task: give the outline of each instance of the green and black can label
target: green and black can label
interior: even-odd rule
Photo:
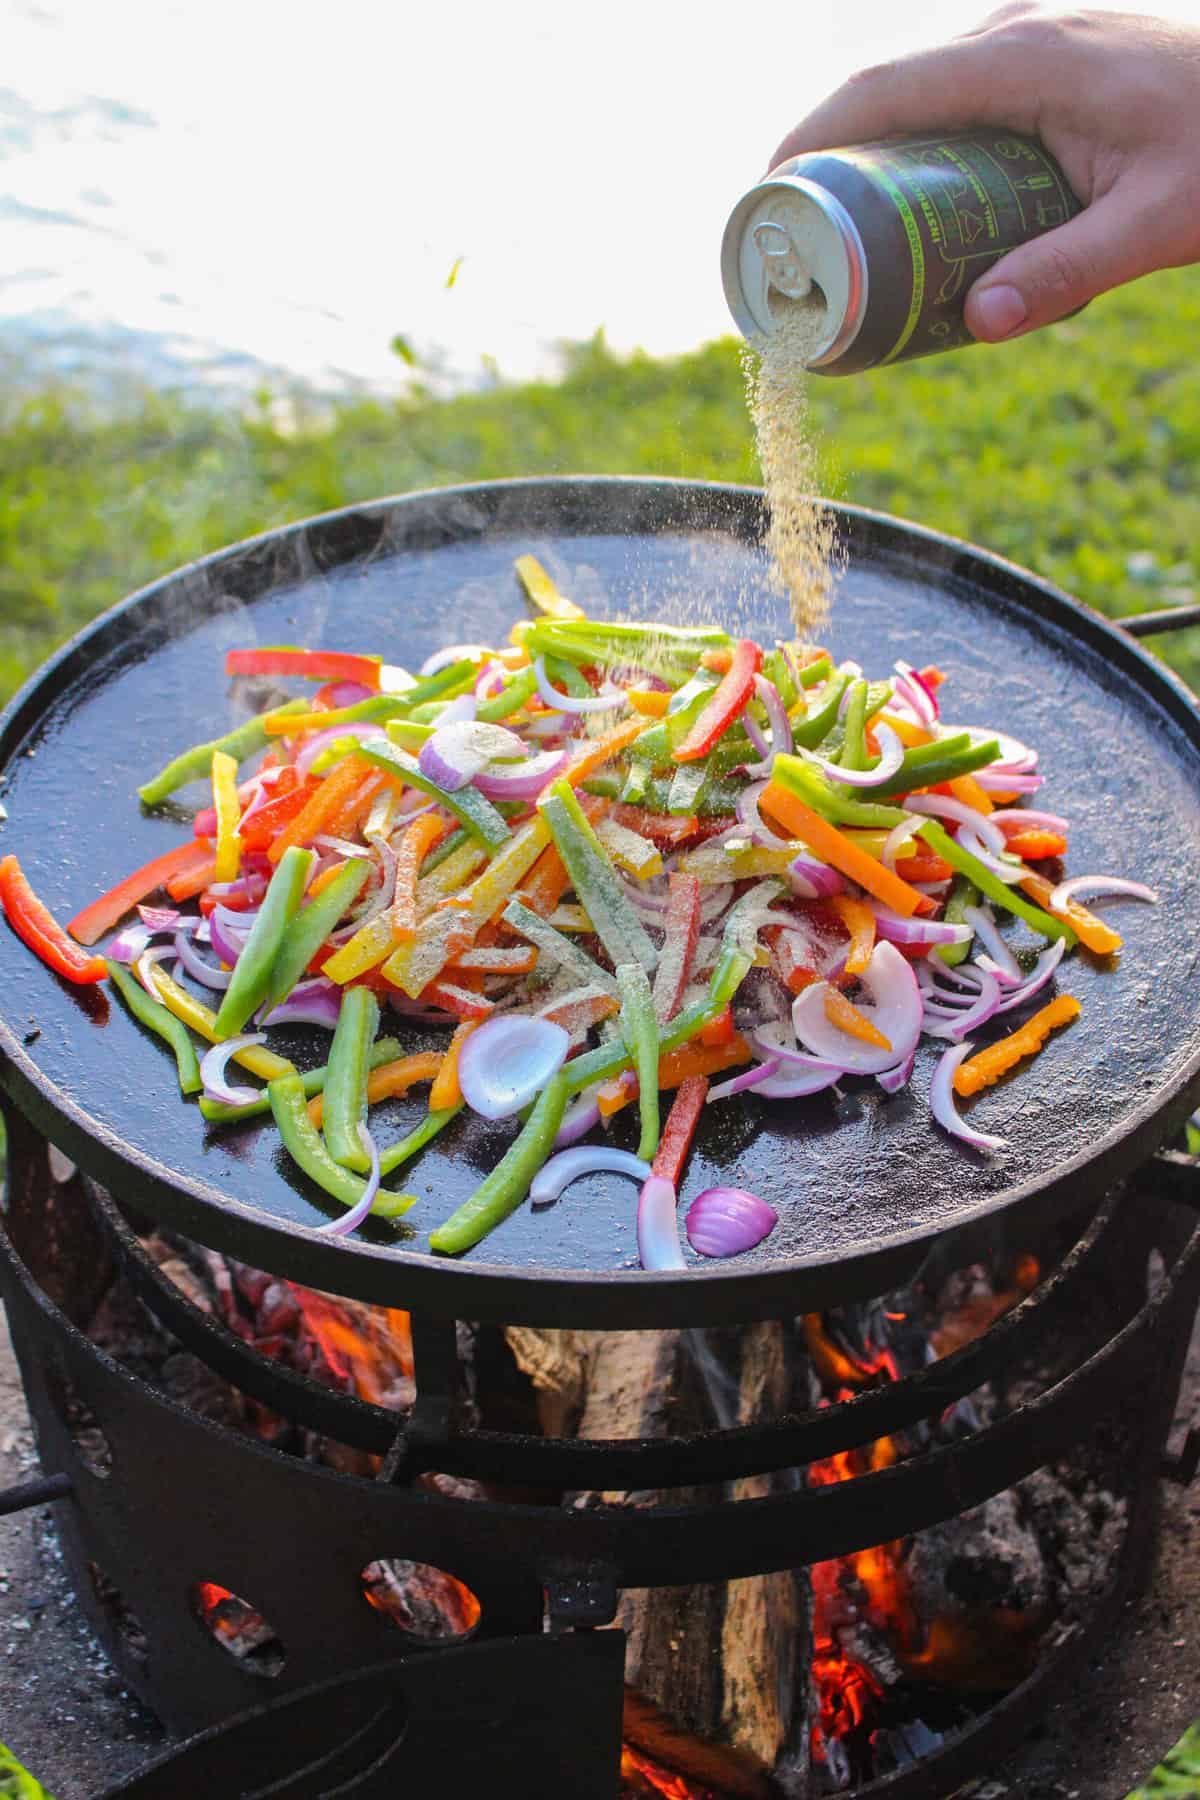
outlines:
[[[1062,171],[1040,142],[991,128],[957,136],[894,140],[798,157],[782,165],[738,203],[728,225],[722,259],[727,295],[740,328],[753,340],[772,336],[787,316],[802,308],[813,328],[812,370],[838,375],[923,356],[972,342],[962,317],[966,295],[975,280],[1009,251],[1072,218],[1081,208]]]

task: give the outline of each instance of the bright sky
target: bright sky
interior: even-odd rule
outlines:
[[[39,0],[0,0],[1,83],[19,123],[0,135],[0,230],[0,320],[40,309],[225,345],[308,374],[333,366],[376,380],[397,368],[386,347],[393,332],[447,347],[456,369],[474,373],[487,355],[516,375],[544,365],[554,339],[586,337],[602,324],[616,345],[674,351],[730,329],[717,268],[724,217],[790,123],[856,65],[962,30],[978,16],[963,0],[923,0],[919,10],[888,0],[813,0],[718,12],[677,0],[616,0],[589,6],[534,0],[413,6],[377,0]],[[1160,0],[1151,10],[1200,21],[1200,0]],[[465,258],[453,291],[444,282],[456,258]],[[125,121],[97,100],[131,108]]]

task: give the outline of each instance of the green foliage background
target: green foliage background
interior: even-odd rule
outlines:
[[[349,400],[330,406],[266,394],[244,415],[146,391],[107,405],[68,387],[0,392],[0,696],[5,696],[63,639],[105,607],[154,576],[241,537],[357,500],[419,487],[500,476],[574,472],[639,473],[756,482],[758,472],[745,410],[738,344],[729,339],[677,359],[617,358],[600,338],[565,351],[563,379],[438,398],[419,383],[403,401]],[[1200,390],[1194,360],[1200,333],[1200,269],[1161,275],[1097,302],[1083,316],[1009,347],[969,351],[846,381],[812,380],[810,409],[823,451],[823,491],[968,538],[1039,572],[1112,616],[1200,598]],[[1200,1727],[1132,1800],[1169,1795],[1200,1797]],[[1200,631],[1162,642],[1163,652],[1193,685],[1200,685]],[[19,1778],[0,1756],[0,1794]]]

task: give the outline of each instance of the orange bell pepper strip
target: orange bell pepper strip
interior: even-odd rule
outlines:
[[[616,996],[596,985],[570,991],[543,1007],[538,1016],[561,1026],[571,1034],[584,1031],[602,1019],[615,1016],[620,1009]]]
[[[217,878],[218,864],[216,858],[211,855],[208,861],[169,880],[166,885],[167,894],[175,903],[181,903],[198,895],[208,888]]]
[[[442,976],[426,985],[418,997],[422,1004],[442,1009],[460,1021],[467,1020],[481,1022],[494,1011],[493,1003],[477,991],[470,976],[463,977],[461,981],[452,981]]]
[[[853,975],[860,974],[867,966],[874,947],[876,922],[874,912],[866,902],[837,894],[830,899],[830,907],[850,934],[851,942],[846,961],[846,973]]]
[[[942,858],[932,853],[898,857],[895,866],[897,875],[910,883],[930,883],[952,879],[954,874],[953,867]]]
[[[740,639],[733,647],[729,668],[682,741],[672,752],[672,760],[683,765],[706,757],[722,735],[742,712],[754,692],[754,679],[763,664],[761,647],[751,639]]]
[[[1077,999],[1069,995],[1059,995],[1010,1036],[986,1048],[962,1063],[955,1072],[953,1084],[956,1093],[964,1097],[970,1097],[998,1080],[1024,1058],[1034,1056],[1041,1050],[1052,1031],[1071,1022],[1080,1014],[1081,1008]]]
[[[461,1052],[468,1039],[478,1028],[480,1020],[466,1019],[457,1025],[430,1090],[429,1099],[430,1113],[460,1105],[463,1099],[458,1072]]]
[[[552,843],[542,853],[517,890],[518,897],[539,917],[546,918],[554,911],[571,885],[570,877],[556,847]]]
[[[1038,861],[1065,855],[1068,849],[1068,840],[1063,834],[1051,830],[1030,828],[1006,834],[1008,849],[1026,861]]]
[[[904,917],[932,911],[933,903],[859,847],[777,780],[771,780],[761,798],[760,807],[770,813],[785,829],[788,835],[806,843],[819,857]]]
[[[640,717],[619,725],[596,739],[587,740],[567,765],[563,776],[574,787],[626,748],[645,728]]]
[[[376,1104],[384,1099],[403,1095],[415,1083],[436,1079],[444,1059],[440,1052],[424,1052],[407,1056],[381,1065],[369,1073],[367,1084],[367,1105]],[[320,1129],[323,1121],[323,1095],[317,1094],[308,1104],[308,1112],[313,1125]]]
[[[731,666],[732,652],[727,649],[703,651],[700,660],[700,665],[710,672],[722,675],[726,674]]]
[[[693,1039],[659,1059],[659,1090],[678,1088],[687,1077],[697,1075],[709,1076],[752,1060],[752,1049],[739,1034],[729,1044],[709,1047]],[[630,1069],[597,1088],[597,1100],[603,1117],[608,1118],[638,1098],[640,1090],[636,1074]]]
[[[306,898],[310,901],[318,896],[329,883],[337,876],[344,864],[343,862],[335,862],[322,871],[310,882],[306,892]]]
[[[330,822],[351,798],[370,771],[358,757],[349,756],[330,771],[297,814],[288,823],[271,844],[267,852],[270,861],[277,864],[289,846],[307,844],[313,837],[326,830]]]
[[[12,928],[28,947],[53,971],[76,985],[90,985],[105,979],[108,973],[105,958],[98,954],[88,955],[73,942],[33,891],[15,855],[9,854],[0,861],[0,903]]]
[[[453,976],[484,973],[518,975],[530,973],[537,965],[539,951],[531,944],[501,945],[477,943],[473,947],[460,953],[447,968],[447,974]]]
[[[824,1010],[827,1019],[838,1028],[872,1046],[887,1050],[892,1048],[891,1043],[866,1016],[843,995],[831,986],[826,993],[824,1001]]]
[[[1055,917],[1064,921],[1072,927],[1080,941],[1096,955],[1110,955],[1122,947],[1123,939],[1094,914],[1074,900],[1068,900],[1063,907],[1051,907],[1050,897],[1054,890],[1054,884],[1040,874],[1030,874],[1018,884],[1026,894]]]
[[[127,876],[106,893],[79,912],[68,924],[67,929],[72,937],[84,945],[93,944],[139,902],[174,877],[209,863],[213,857],[212,844],[207,839],[193,839],[162,854]]]
[[[403,781],[382,771],[376,771],[366,777],[359,788],[331,819],[326,828],[330,835],[347,838],[364,824],[377,796],[387,787],[398,793],[403,789]]]
[[[706,1075],[692,1075],[684,1078],[679,1087],[664,1127],[652,1166],[653,1175],[668,1180],[678,1189],[686,1159],[698,1121],[705,1105],[709,1083]]]
[[[393,943],[397,944],[415,935],[418,922],[417,901],[417,878],[423,860],[450,829],[448,823],[432,814],[422,814],[406,828],[396,854],[396,884],[391,913]]]
[[[282,646],[228,651],[224,668],[227,675],[251,675],[300,676],[323,682],[355,681],[378,692],[380,683],[381,660],[376,657],[348,653],[308,650]]]

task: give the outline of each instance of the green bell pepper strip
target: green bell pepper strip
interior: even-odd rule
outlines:
[[[638,805],[644,804],[650,778],[650,770],[648,764],[640,761],[634,761],[629,764],[623,784],[620,789],[618,797],[621,802]]]
[[[615,987],[613,977],[591,958],[584,950],[538,915],[517,897],[508,902],[502,915],[505,922],[536,946],[540,955],[566,970],[584,986],[598,985],[612,992]]]
[[[468,660],[459,660],[430,676],[416,681],[413,686],[391,697],[402,702],[407,710],[437,699],[447,700],[456,696],[474,683],[477,673],[474,663]]]
[[[201,1095],[199,1108],[205,1120],[211,1123],[234,1123],[270,1112],[269,1096],[265,1087],[255,1101],[235,1107],[212,1101]],[[377,1040],[370,1050],[369,1067],[373,1069],[404,1054],[404,1048],[398,1039],[388,1037]],[[323,1092],[327,1076],[327,1065],[322,1065],[300,1076],[307,1099]]]
[[[865,679],[857,679],[851,682],[844,718],[844,734],[839,760],[841,766],[853,771],[864,771],[869,765],[865,736],[867,712],[868,684]]]
[[[159,1002],[152,998],[123,965],[110,959],[107,963],[108,974],[129,1010],[140,1023],[166,1041],[175,1053],[180,1089],[186,1095],[200,1092],[204,1085],[194,1044],[184,1024]]]
[[[428,1112],[425,1117],[412,1131],[382,1152],[380,1156],[381,1178],[385,1177],[414,1156],[463,1110],[465,1103],[460,1102],[452,1107]]]
[[[883,798],[908,792],[916,788],[932,787],[972,772],[998,759],[1001,747],[995,739],[975,743],[964,733],[906,750],[900,767],[895,776],[871,790],[873,794]]]
[[[655,947],[628,900],[608,856],[586,818],[571,787],[564,777],[553,782],[538,802],[538,808],[549,827],[559,853],[569,873],[578,901],[585,909],[614,966],[631,960],[651,972],[658,961]]]
[[[944,909],[943,922],[958,925],[965,924],[964,913],[966,909],[979,906],[982,897],[979,890],[969,878],[961,874],[956,877]],[[930,953],[937,956],[948,965],[956,966],[966,959],[972,948],[973,938],[969,938],[961,943],[935,945]]]
[[[1070,925],[1040,908],[1003,881],[974,856],[959,845],[936,820],[923,820],[916,833],[925,839],[933,851],[970,880],[981,893],[1030,925],[1032,929],[1048,939],[1063,938],[1069,948],[1077,943],[1077,937]]]
[[[350,1209],[360,1201],[366,1186],[362,1179],[333,1161],[321,1136],[309,1117],[303,1081],[298,1075],[277,1078],[268,1084],[267,1092],[271,1109],[286,1149],[302,1170],[327,1193]],[[414,1197],[380,1192],[372,1208],[372,1216],[393,1219],[408,1211],[414,1203]]]
[[[529,668],[519,672],[512,681],[493,697],[480,703],[476,710],[476,720],[483,722],[500,722],[521,709],[537,690],[536,670]]]
[[[430,1234],[431,1249],[447,1254],[458,1254],[476,1244],[507,1217],[525,1200],[531,1180],[550,1154],[564,1114],[568,1089],[563,1069],[553,1075],[542,1090],[521,1131],[500,1162],[469,1199]]]
[[[625,963],[616,968],[616,978],[621,1000],[620,1029],[626,1046],[632,1054],[639,1081],[640,1138],[636,1155],[646,1161],[652,1161],[658,1147],[660,1128],[658,1077],[659,1035],[650,985],[645,972],[639,965]]]
[[[703,704],[719,684],[720,678],[713,672],[701,668],[673,693],[667,707],[666,718],[676,720],[683,712],[690,712],[693,718],[697,715]],[[681,728],[678,738],[684,734]]]
[[[593,697],[593,690],[574,662],[548,653],[544,659],[546,674],[552,686],[563,690],[567,696],[589,699]]]
[[[415,758],[395,745],[372,739],[357,746],[357,755],[427,793],[451,812],[471,836],[493,851],[507,843],[510,834],[502,816],[485,797],[469,785],[450,794],[424,775]]]
[[[759,752],[748,738],[731,730],[710,752],[704,763],[710,777],[724,775],[760,760]]]
[[[899,808],[853,798],[847,790],[829,781],[821,770],[799,758],[782,753],[775,758],[773,776],[831,823],[871,829],[889,830],[909,816]]]
[[[787,892],[784,881],[771,879],[757,884],[738,900],[728,914],[723,928],[721,948],[709,983],[709,999],[720,1011],[729,1003],[754,964],[758,934],[764,922],[762,915],[766,907]]]
[[[224,994],[213,1025],[217,1042],[239,1033],[266,997],[277,957],[289,924],[298,910],[315,858],[313,851],[292,845],[285,851],[273,875],[259,911]]]
[[[728,779],[710,778],[702,786],[694,811],[701,817],[721,816],[735,811],[738,799],[747,783]],[[673,779],[653,777],[648,785],[644,803],[650,811],[667,812]],[[592,791],[586,780],[583,785],[587,791]]]
[[[367,1081],[370,1048],[378,1030],[380,1011],[378,999],[371,989],[362,985],[345,988],[328,1060],[323,1112],[323,1134],[328,1152],[338,1165],[365,1173],[371,1165],[360,1141],[359,1127],[367,1122]]]
[[[621,776],[614,771],[600,770],[586,778],[581,785],[585,791],[590,794],[614,800],[620,798],[624,784]]]
[[[682,742],[714,690],[715,677],[712,682],[703,685],[680,710],[668,714],[648,727],[635,739],[628,752],[631,759],[643,762],[654,768],[669,768],[673,766],[672,753],[677,744]],[[686,688],[678,691],[685,694]]]
[[[691,656],[697,659],[703,652],[730,649],[734,640],[717,627],[686,627],[662,625],[655,623],[620,623],[579,620],[562,621],[545,619],[533,621],[521,640],[531,649],[535,641],[540,651],[556,652],[561,644],[587,652],[602,650],[627,653],[636,648],[663,646],[680,657]]]
[[[316,898],[298,912],[287,928],[273,964],[266,999],[271,1007],[281,1004],[304,975],[313,959],[343,915],[360,893],[372,868],[366,859],[357,858],[346,861]]]
[[[837,722],[838,714],[842,696],[849,684],[851,678],[842,671],[835,671],[818,694],[814,696],[808,710],[798,716],[791,715],[794,742],[798,747],[812,750],[818,748]]]
[[[454,830],[428,853],[421,863],[420,872],[422,876],[427,875],[458,850],[466,843],[469,834],[460,826]]]
[[[703,763],[683,765],[671,780],[668,792],[666,809],[668,814],[680,816],[697,812],[708,774],[707,766]]]
[[[762,650],[755,640],[738,639],[732,650],[728,669],[680,744],[672,752],[673,761],[684,763],[702,760],[742,713],[755,691],[754,682],[762,664]]]
[[[592,1084],[614,1076],[633,1063],[633,1056],[621,1037],[570,1060],[560,1072],[564,1076],[569,1097]],[[719,1017],[724,1009],[725,1001],[717,1005],[709,996],[681,1010],[669,1023],[660,1029],[659,1054],[664,1055],[677,1048]]]
[[[269,716],[308,712],[308,701],[297,699],[283,706],[268,709],[221,737],[193,747],[181,753],[136,791],[145,806],[158,805],[180,787],[192,781],[210,777],[213,754],[218,751],[233,757],[239,764],[266,745],[269,737],[262,722]]]

